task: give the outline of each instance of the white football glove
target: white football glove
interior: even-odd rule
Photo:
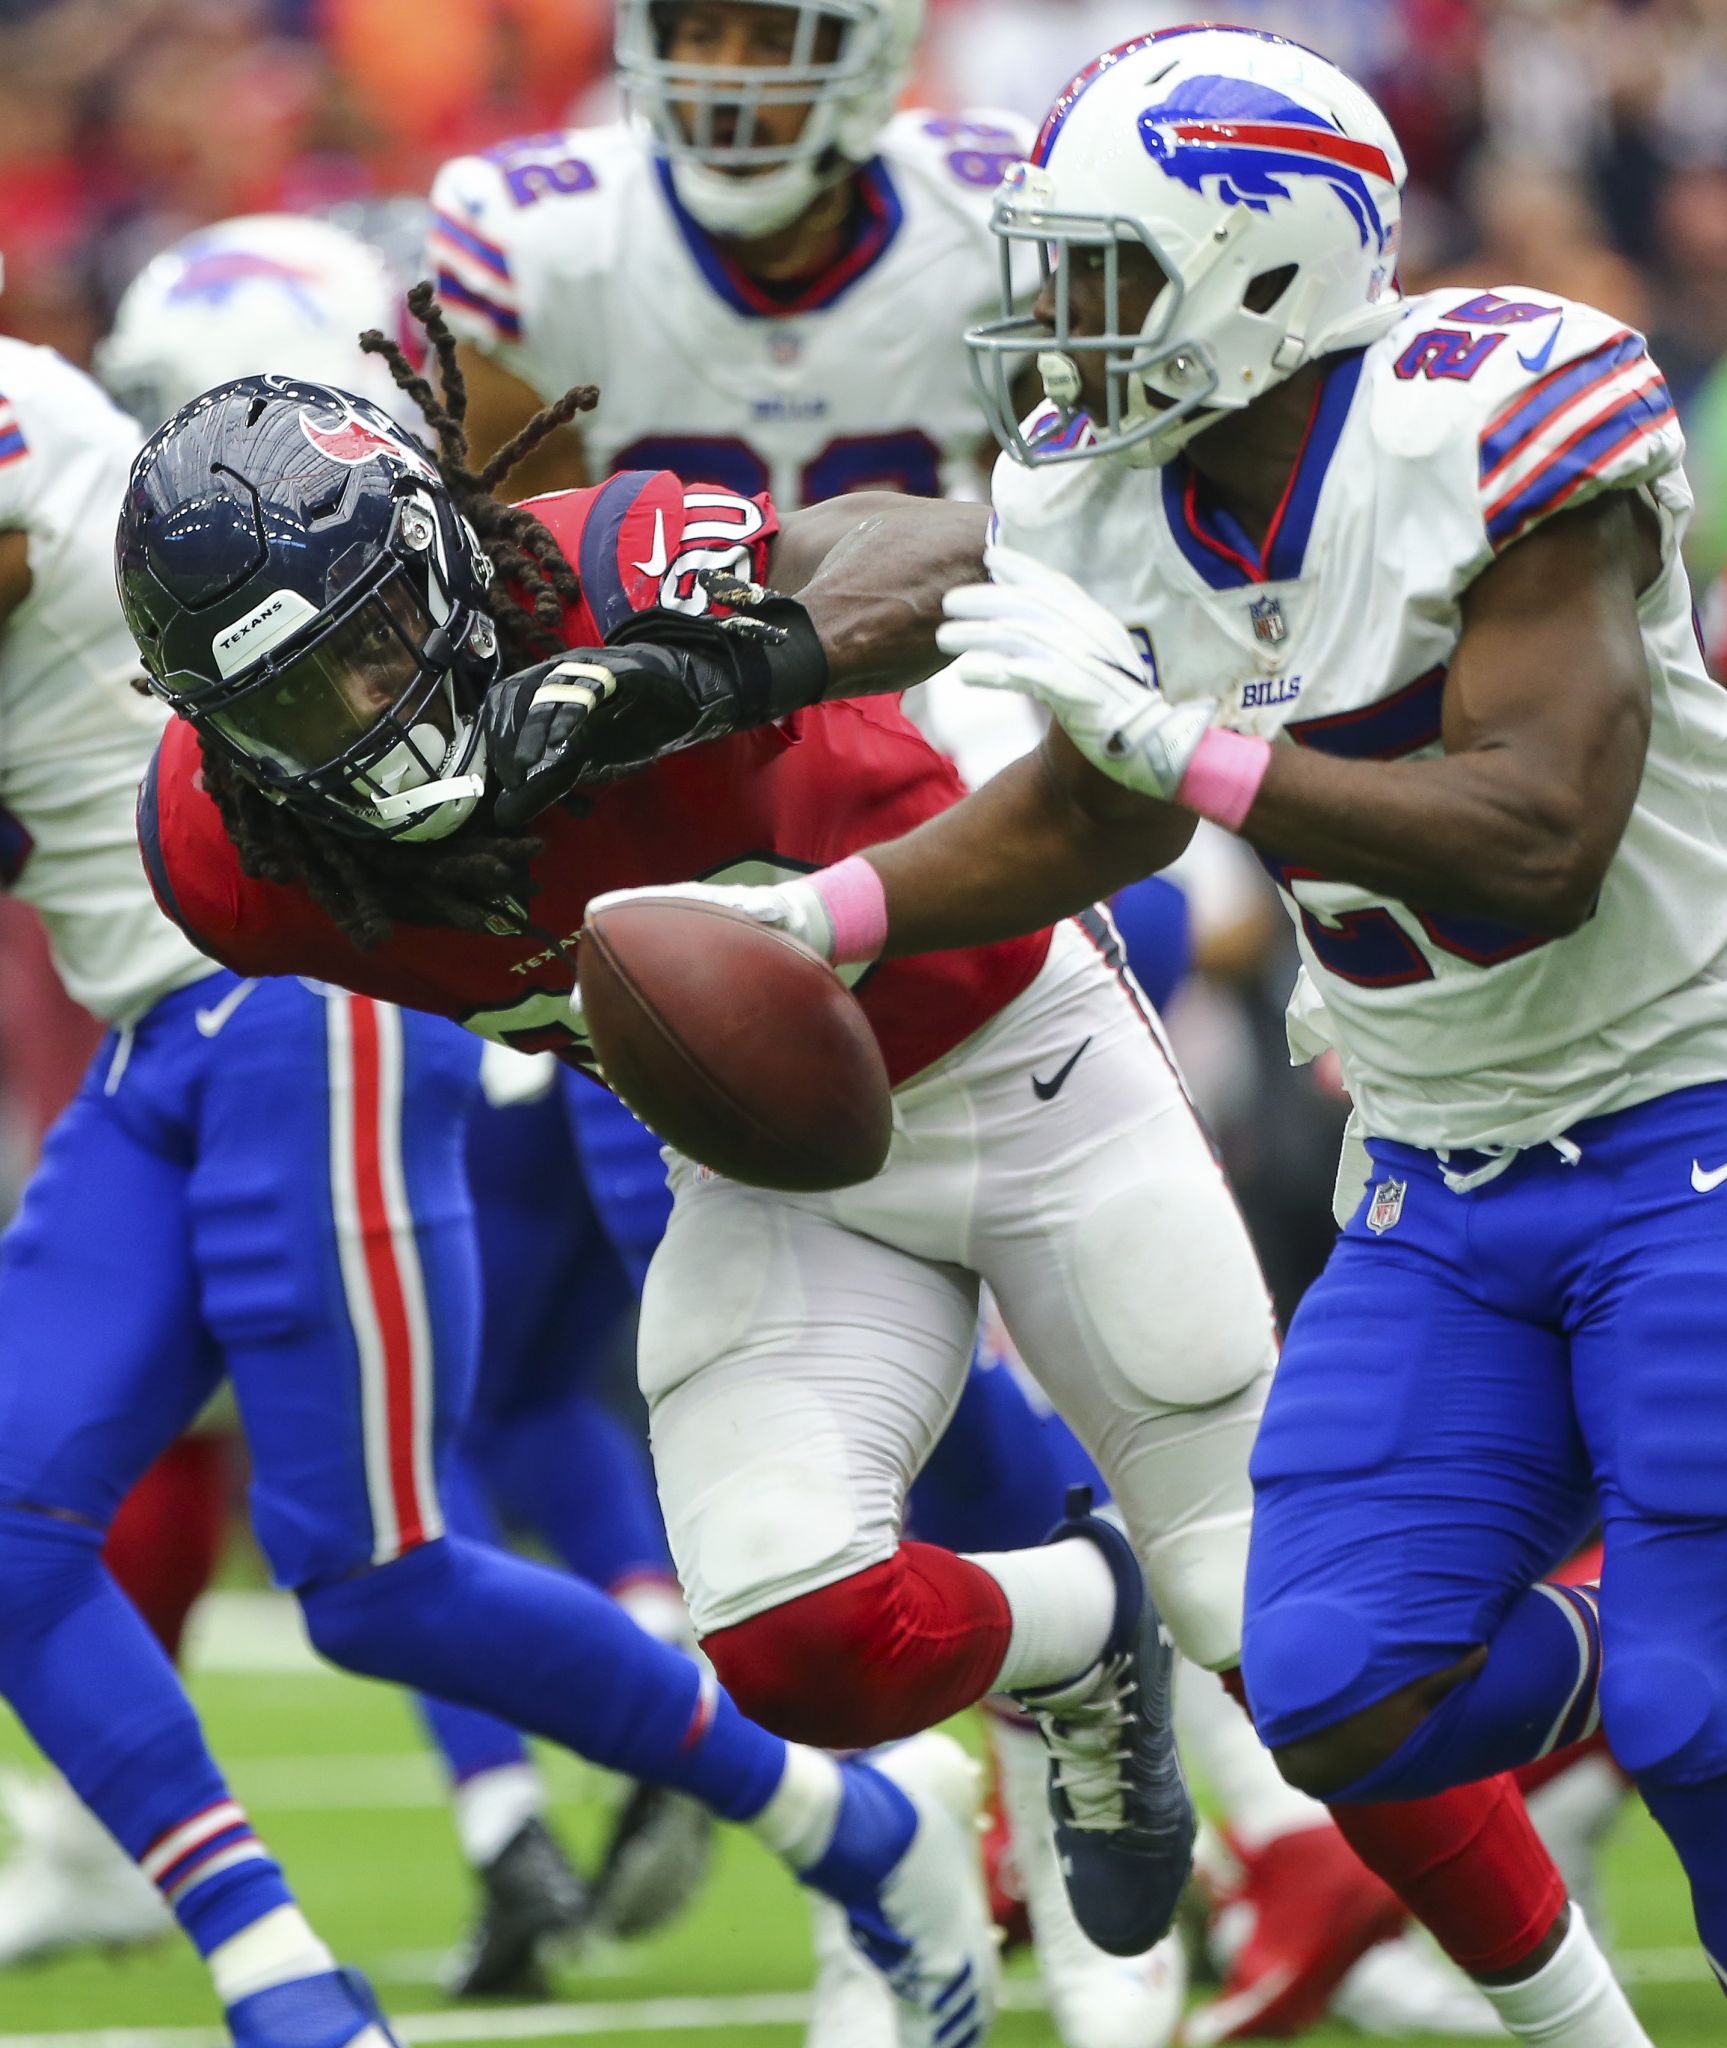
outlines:
[[[938,629],[938,646],[957,660],[959,678],[983,688],[1015,690],[1045,704],[1091,764],[1129,788],[1166,800],[1173,797],[1211,720],[1210,706],[1170,704],[1158,687],[1139,646],[1118,620],[1071,577],[1000,543],[987,548],[984,562],[993,580],[949,590],[944,600],[945,623]]]
[[[796,879],[772,886],[719,885],[688,883],[639,887],[606,892],[589,900],[588,914],[622,902],[644,899],[675,899],[708,903],[742,912],[765,925],[787,932],[826,960],[833,959],[834,927],[822,897],[808,881]]]

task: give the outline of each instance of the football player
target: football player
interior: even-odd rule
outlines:
[[[894,112],[920,36],[924,0],[618,0],[617,67],[633,118],[610,127],[528,137],[446,164],[434,184],[430,256],[449,318],[461,336],[472,446],[486,457],[573,384],[597,384],[598,404],[544,450],[520,481],[544,488],[593,481],[616,469],[663,468],[751,496],[770,491],[782,511],[874,486],[927,495],[976,486],[983,431],[960,337],[966,310],[994,302],[998,259],[988,228],[990,194],[1029,138],[1014,114]]]
[[[772,504],[648,471],[508,508],[466,467],[460,427],[417,378],[411,388],[441,435],[437,470],[373,410],[313,385],[241,383],[209,395],[152,438],[135,474],[119,541],[126,604],[160,688],[182,708],[142,799],[141,830],[163,904],[231,961],[246,952],[286,973],[315,954],[346,981],[384,982],[504,1043],[582,1057],[570,1003],[571,941],[589,896],[612,883],[823,859],[884,822],[928,816],[958,793],[953,770],[888,704],[814,704],[829,687],[880,687],[933,668],[940,590],[978,561],[982,514],[967,505],[922,505],[911,549],[894,542],[905,499],[878,495],[796,514],[778,538]],[[979,1266],[1025,1307],[1037,1366],[1119,1433],[1118,1460],[1180,1629],[1202,1654],[1232,1654],[1242,1458],[1274,1352],[1269,1317],[1242,1226],[1162,1050],[1086,930],[1077,927],[872,979],[864,992],[903,1095],[934,1143],[959,1098],[982,1105],[1076,1025],[1120,1081],[1111,1140],[1047,1124],[1066,1147],[1044,1190],[1072,1181],[1069,1208],[1023,1242],[1008,1198],[1017,1119],[1000,1116],[973,1247],[947,1242],[956,1207],[934,1160],[874,1184],[883,1209],[866,1220],[796,1203],[758,1227],[711,1181],[693,1234],[675,1214],[646,1286],[641,1364],[673,1550],[703,1643],[726,1684],[801,1738],[852,1748],[912,1733],[1001,1685],[1033,1700],[1061,1751],[1061,1822],[1076,1912],[1101,1947],[1137,1954],[1164,1932],[1186,1871],[1193,1822],[1167,1727],[1169,1652],[1130,1547],[1111,1525],[1080,1515],[1045,1546],[973,1560],[897,1541],[903,1490],[945,1422],[969,1357]],[[690,708],[732,679],[765,711],[808,705],[797,728],[674,753],[598,793],[590,814],[548,813],[546,842],[507,829],[540,802],[538,776],[491,778],[519,726],[608,693],[606,671],[568,670],[559,648],[620,631],[657,598],[637,660],[673,666]],[[1226,1311],[1153,1344],[1071,1327],[1067,1288],[1034,1281],[1146,1150],[1194,1236],[1187,1256],[1227,1276]],[[306,526],[336,494],[328,542],[360,578],[332,595],[297,547],[273,547],[206,617],[181,565],[247,549],[254,501]],[[770,558],[807,597],[713,624],[701,575],[747,590]],[[843,568],[859,532],[882,536],[898,558],[895,588],[854,604]],[[613,735],[625,751],[656,747],[658,720],[627,717]],[[480,702],[500,658],[542,667]],[[505,570],[489,602],[480,534]],[[757,1300],[776,1262],[796,1281]],[[302,448],[331,465],[312,485]]]
[[[838,959],[997,941],[1162,858],[1175,820],[1198,812],[1244,835],[1284,887],[1304,958],[1290,1028],[1301,1054],[1335,1044],[1356,1109],[1334,1257],[1296,1315],[1257,1448],[1244,1667],[1256,1720],[1292,1782],[1329,1799],[1363,1847],[1377,1808],[1546,1754],[1601,1723],[1687,1867],[1706,1950],[1727,1955],[1727,1497],[1719,1452],[1722,1233],[1711,1220],[1727,1079],[1727,901],[1713,811],[1727,788],[1727,701],[1703,671],[1679,549],[1690,503],[1671,400],[1641,337],[1585,306],[1503,285],[1402,300],[1395,271],[1403,158],[1379,108],[1324,59],[1268,35],[1196,27],[1136,39],[1086,69],[1058,98],[1029,161],[1003,185],[997,231],[1044,246],[1050,270],[1033,325],[1011,315],[973,337],[1009,458],[997,467],[992,582],[955,593],[943,642],[974,683],[1024,690],[1054,709],[1068,738],[868,865],[880,896],[846,865]],[[1577,1914],[1508,1859],[1495,1892],[1525,1904],[1509,1941],[1475,1928],[1475,1967],[1510,2031],[1544,2041],[1643,2041]],[[1601,1588],[1535,1585],[1600,1509],[1606,1540]],[[750,900],[820,942],[833,927],[820,874]],[[1048,403],[1021,426],[1002,393],[1000,367],[1041,336]],[[1452,1895],[1444,1911],[1466,1961],[1469,1900]]]
[[[0,341],[0,791],[13,888],[43,916],[67,989],[112,1024],[0,1247],[0,1688],[35,1741],[150,1879],[207,1962],[237,2044],[380,2048],[390,2036],[362,1982],[333,1965],[216,1769],[173,1669],[99,1562],[103,1532],[120,1498],[228,1373],[252,1450],[254,1524],[276,1576],[296,1591],[312,1642],[335,1662],[436,1691],[544,1733],[629,1776],[672,1784],[751,1826],[811,1883],[845,1904],[900,1991],[905,2040],[931,2041],[938,2019],[973,2001],[966,2039],[987,2023],[989,1948],[965,1825],[964,1763],[947,1743],[909,1745],[877,1770],[793,1746],[746,1721],[685,1656],[656,1642],[583,1584],[444,1533],[436,1487],[438,1456],[462,1412],[476,1315],[462,1146],[478,1065],[472,1039],[326,983],[234,976],[161,919],[135,851],[134,796],[161,730],[115,604],[107,529],[121,504],[138,435],[94,385],[47,350]],[[339,483],[354,471],[304,445]]]

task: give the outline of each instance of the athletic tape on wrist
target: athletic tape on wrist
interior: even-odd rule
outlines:
[[[864,963],[877,959],[888,933],[888,916],[884,887],[876,870],[861,856],[855,855],[808,878],[827,910],[833,930],[832,960],[837,964]]]
[[[1238,831],[1248,815],[1268,767],[1272,748],[1267,740],[1213,727],[1205,732],[1188,765],[1176,793],[1176,802],[1233,831]]]

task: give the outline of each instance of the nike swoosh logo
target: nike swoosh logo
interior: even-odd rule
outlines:
[[[1700,1193],[1709,1193],[1727,1181],[1727,1164],[1712,1171],[1705,1171],[1695,1158],[1692,1165],[1691,1179],[1694,1190]]]
[[[195,1013],[196,1028],[205,1038],[212,1038],[219,1033],[238,1007],[259,984],[254,978],[239,983],[217,1004],[209,1008],[198,1008]]]
[[[1563,327],[1565,315],[1561,313],[1553,329],[1540,349],[1532,356],[1519,353],[1519,361],[1530,372],[1539,372],[1545,369],[1552,355],[1559,333]]]
[[[1046,1080],[1033,1076],[1032,1083],[1035,1095],[1041,1101],[1051,1100],[1058,1094],[1091,1041],[1089,1035],[1053,1076]]]
[[[664,517],[663,512],[656,511],[653,546],[647,559],[638,561],[633,565],[647,577],[657,580],[664,576],[669,566],[670,558],[666,542]]]

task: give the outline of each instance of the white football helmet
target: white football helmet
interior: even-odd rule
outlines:
[[[131,283],[121,300],[111,331],[94,352],[96,373],[114,398],[151,430],[202,392],[238,377],[273,372],[353,390],[414,425],[413,409],[379,358],[362,354],[357,338],[368,327],[396,336],[401,328],[402,286],[383,257],[364,240],[326,221],[286,213],[238,217],[194,232],[155,257]]]
[[[788,63],[732,67],[669,60],[665,53],[681,0],[618,0],[616,64],[629,107],[650,127],[657,147],[667,161],[678,200],[707,230],[727,237],[766,236],[796,219],[826,187],[872,157],[910,70],[923,19],[925,0],[724,0],[728,3],[779,8],[794,18]],[[808,106],[808,115],[795,142],[779,146],[758,139],[759,116],[764,107]]]
[[[1223,412],[1240,409],[1314,358],[1372,341],[1401,317],[1397,267],[1405,163],[1394,133],[1371,95],[1328,60],[1285,39],[1249,29],[1197,26],[1142,35],[1082,70],[1055,101],[1028,162],[1012,167],[999,192],[993,225],[1003,244],[1004,317],[967,333],[980,392],[999,440],[1028,466],[1115,454],[1157,467]],[[1123,242],[1143,244],[1168,280],[1140,325],[1127,332],[1120,311],[1117,255]],[[1106,316],[1103,333],[1073,333],[1068,289],[1076,250],[1103,251]],[[1024,283],[1014,292],[1014,244],[1035,244],[1054,309],[1053,329],[1022,313]],[[1029,353],[1036,355],[1050,403],[1021,428],[1009,389]],[[1104,354],[1108,397],[1102,419],[1081,412],[1078,356]]]

